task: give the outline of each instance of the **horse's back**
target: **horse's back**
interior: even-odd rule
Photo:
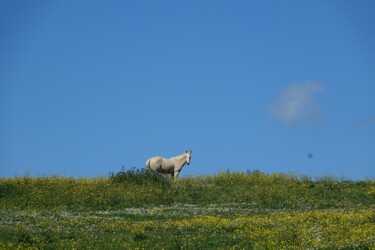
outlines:
[[[159,156],[157,156],[149,158],[146,162],[146,168],[153,170],[155,170],[160,169],[162,164],[162,160],[163,158]]]
[[[163,158],[159,156],[154,156],[156,157],[153,157],[149,159],[150,161],[150,163],[161,163]]]
[[[164,158],[159,156],[157,156],[150,158],[146,163],[146,168],[155,171],[159,171],[163,173],[173,173],[174,171],[174,164],[175,164],[173,160]]]

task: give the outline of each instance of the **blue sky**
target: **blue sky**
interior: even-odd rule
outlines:
[[[375,31],[374,1],[70,1],[1,1],[0,9],[0,177],[21,176],[27,174],[38,176],[58,175],[80,177],[106,176],[110,172],[120,171],[121,167],[143,167],[147,158],[156,155],[172,157],[188,149],[193,151],[191,163],[182,170],[181,176],[218,173],[225,170],[242,171],[258,169],[267,173],[297,173],[315,177],[327,174],[352,179],[375,178]]]

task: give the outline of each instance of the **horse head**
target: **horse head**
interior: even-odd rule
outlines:
[[[188,166],[190,163],[192,151],[190,150],[191,151],[187,151],[185,152],[186,162]]]

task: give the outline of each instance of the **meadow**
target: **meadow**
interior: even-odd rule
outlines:
[[[20,177],[0,179],[0,249],[375,249],[375,180],[353,181],[326,176],[313,179],[307,176],[300,176],[280,174],[264,174],[259,171],[240,173],[227,172],[212,176],[186,177],[173,181],[163,175],[147,173],[143,170],[132,169],[124,170],[117,173],[111,173],[108,177],[94,178],[72,178],[55,176],[45,177]]]

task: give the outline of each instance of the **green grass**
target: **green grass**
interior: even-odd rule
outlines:
[[[339,180],[328,176],[315,179],[304,176],[277,174],[266,175],[258,171],[243,173],[224,173],[213,176],[187,177],[172,181],[168,177],[135,169],[111,173],[108,177],[96,178],[34,177],[0,178],[0,249],[74,249],[129,249],[139,248],[178,249],[182,248],[197,249],[221,248],[250,249],[268,249],[345,248],[350,249],[375,248],[375,202],[375,184],[374,180],[360,181]]]

